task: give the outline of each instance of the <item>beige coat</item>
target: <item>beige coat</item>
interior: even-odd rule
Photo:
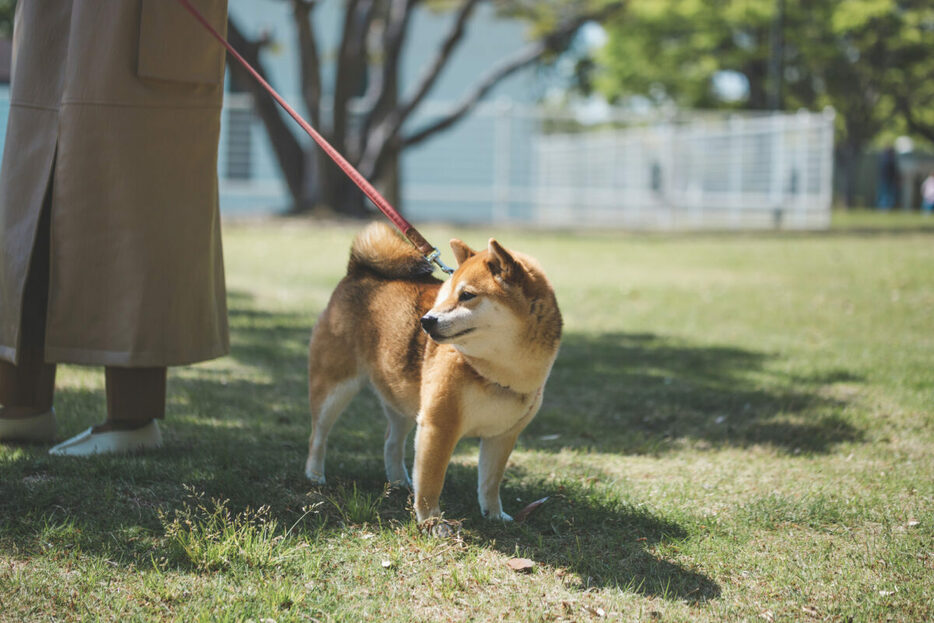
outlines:
[[[45,353],[46,361],[123,366],[179,365],[217,357],[229,351],[217,190],[217,154],[225,61],[221,46],[174,0],[19,0],[15,19],[11,108],[0,176],[0,358],[16,361],[24,283],[44,197],[51,183],[51,242],[49,302]],[[226,0],[197,0],[193,2],[222,33],[225,29]]]

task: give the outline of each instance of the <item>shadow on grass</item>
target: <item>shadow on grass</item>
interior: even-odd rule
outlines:
[[[548,500],[521,523],[506,524],[481,518],[476,501],[476,466],[453,465],[449,468],[443,499],[445,513],[450,516],[467,517],[465,526],[477,541],[508,556],[527,557],[541,564],[576,574],[579,588],[615,588],[653,597],[696,603],[718,598],[722,592],[717,583],[704,574],[666,559],[658,550],[675,545],[680,541],[700,536],[697,529],[672,518],[661,516],[642,504],[635,504],[621,496],[618,489],[568,480],[537,482],[536,477],[513,465],[501,494],[508,511],[513,512],[542,492],[550,492]]]
[[[163,553],[164,515],[184,507],[188,485],[208,497],[228,500],[233,511],[267,505],[279,526],[292,526],[322,493],[309,487],[302,474],[309,424],[305,396],[306,346],[311,316],[255,310],[247,294],[231,294],[232,355],[227,365],[194,367],[172,372],[165,449],[139,456],[73,460],[48,457],[45,445],[0,451],[0,552],[25,556],[45,550],[86,552],[129,566],[147,567]],[[573,334],[566,336],[541,412],[520,443],[544,452],[575,446],[620,453],[664,453],[687,441],[724,447],[766,443],[789,451],[824,452],[837,442],[860,440],[860,432],[836,415],[845,404],[822,391],[828,384],[861,382],[843,370],[794,377],[769,370],[770,355],[734,348],[698,346],[658,336],[619,334],[592,336]],[[449,517],[467,517],[468,542],[513,555],[517,550],[541,563],[572,571],[587,586],[618,587],[651,596],[695,602],[718,597],[721,589],[706,575],[671,562],[655,551],[698,536],[696,529],[600,490],[573,483],[558,485],[553,499],[522,526],[499,526],[483,521],[476,512],[476,469],[455,464],[451,468],[442,501]],[[384,425],[376,399],[365,391],[354,402],[333,431],[328,466],[337,508],[352,482],[367,496],[378,497],[383,490],[382,445]],[[69,387],[57,393],[56,406],[63,419],[62,433],[70,435],[99,420],[104,408],[103,391]],[[379,506],[378,517],[383,524],[410,521],[404,495],[396,493]],[[528,491],[554,490],[556,486],[528,484],[538,476],[512,473],[503,498],[529,497]],[[346,517],[327,509],[320,518],[327,534],[339,535]]]
[[[770,445],[789,452],[819,453],[828,451],[835,443],[862,440],[862,433],[838,415],[846,402],[827,393],[827,387],[836,383],[860,383],[861,379],[844,370],[817,372],[811,375],[796,375],[769,370],[771,355],[732,347],[700,346],[651,334],[566,335],[547,389],[544,407],[525,433],[525,443],[543,451],[560,447],[588,447],[602,451],[632,454],[659,454],[691,442],[706,447]]]
[[[265,506],[265,518],[279,527],[266,541],[271,544],[293,526],[292,536],[311,541],[352,538],[367,523],[369,532],[403,530],[413,519],[408,492],[398,490],[386,496],[378,441],[380,432],[368,413],[349,413],[350,424],[372,420],[335,447],[332,474],[326,487],[310,487],[301,472],[305,444],[293,436],[290,423],[251,425],[242,420],[227,428],[184,420],[167,431],[169,445],[164,449],[132,457],[97,457],[90,459],[54,459],[44,454],[45,447],[27,447],[15,459],[0,461],[0,553],[24,559],[42,552],[66,559],[73,555],[97,557],[129,570],[166,564],[197,572],[195,564],[179,558],[167,532],[171,519],[191,510],[191,491],[199,493],[202,500],[222,500],[232,516]],[[476,467],[454,464],[450,468],[442,501],[447,516],[464,518],[467,547],[492,548],[507,556],[526,555],[545,567],[566,570],[568,587],[577,591],[595,587],[616,588],[649,596],[695,603],[717,598],[721,588],[706,575],[666,559],[654,549],[698,536],[694,530],[619,497],[615,492],[570,481],[562,484],[537,482],[515,469],[503,493],[507,501],[542,490],[554,491],[553,497],[524,524],[503,524],[482,519],[476,504]],[[203,530],[194,526],[194,536],[204,547]],[[226,573],[222,563],[210,573]],[[310,506],[318,509],[310,517],[304,513]],[[259,428],[274,429],[258,436]]]

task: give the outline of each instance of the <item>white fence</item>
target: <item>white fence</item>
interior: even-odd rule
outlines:
[[[665,118],[636,118],[620,115],[599,125],[583,126],[570,115],[503,103],[483,104],[459,125],[405,152],[402,164],[402,207],[411,220],[511,224],[552,227],[617,227],[633,229],[820,229],[829,225],[832,187],[833,114],[801,112],[790,114],[721,114],[684,112]],[[221,203],[228,212],[263,212],[289,203],[258,121],[248,116],[249,100],[228,98],[221,162]],[[413,128],[443,113],[446,107],[434,103],[411,122]]]
[[[674,119],[639,121],[620,119],[597,128],[582,128],[564,115],[497,105],[479,111],[469,127],[447,145],[443,136],[427,146],[423,155],[412,154],[404,189],[406,204],[418,217],[431,218],[431,208],[457,220],[481,220],[523,223],[556,227],[620,227],[638,229],[777,228],[815,229],[829,225],[832,188],[833,114],[717,115],[686,114]],[[445,170],[465,167],[471,183],[449,181],[456,175]],[[445,205],[459,205],[462,216],[446,214]],[[436,172],[426,177],[426,169]]]

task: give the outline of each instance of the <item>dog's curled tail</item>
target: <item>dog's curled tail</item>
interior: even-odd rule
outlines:
[[[419,252],[415,247],[395,232],[389,225],[379,222],[373,222],[357,235],[353,242],[348,267],[348,274],[370,271],[385,278],[397,279],[423,276],[433,272],[433,267]]]

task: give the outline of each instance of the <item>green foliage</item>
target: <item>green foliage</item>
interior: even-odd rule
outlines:
[[[12,35],[13,23],[13,17],[17,0],[0,0],[0,37],[9,37]]]
[[[332,504],[344,523],[350,525],[360,525],[377,524],[381,521],[378,512],[381,503],[389,494],[390,490],[387,486],[381,494],[372,494],[362,490],[358,490],[357,484],[353,483],[352,487],[339,487],[333,494],[325,495],[325,499]]]
[[[615,0],[495,0],[494,5],[499,16],[522,19],[529,22],[532,36],[539,37],[546,34],[557,26],[563,21],[572,19],[578,15],[598,10],[614,3]]]
[[[168,553],[168,562],[190,566],[201,571],[235,570],[242,567],[261,569],[277,569],[287,565],[295,560],[301,549],[294,540],[280,530],[277,520],[271,516],[269,506],[261,506],[255,510],[248,507],[239,513],[233,514],[229,507],[229,501],[213,499],[208,503],[204,499],[204,495],[189,489],[189,502],[181,509],[176,509],[171,518],[165,513],[160,514],[163,523]]]
[[[934,33],[934,6],[923,0],[715,0],[653,0],[631,3],[627,12],[609,25],[610,41],[598,59],[603,67],[598,84],[603,93],[617,100],[634,95],[646,96],[656,103],[671,102],[688,107],[725,107],[766,108],[771,84],[770,67],[774,54],[781,54],[783,107],[787,109],[834,107],[837,111],[841,139],[857,150],[883,132],[890,134],[909,131],[920,137],[934,138],[934,55],[930,54]],[[741,103],[723,102],[713,90],[713,76],[720,71],[739,72],[749,81],[748,97]],[[781,45],[773,35],[781,22]],[[776,20],[778,7],[784,5],[780,20]]]
[[[712,2],[697,0],[653,0],[649,2],[630,3],[625,12],[607,25],[610,40],[597,59],[602,68],[596,84],[606,95],[617,100],[632,95],[646,96],[657,104],[670,102],[689,107],[710,107],[723,104],[715,97],[712,87],[713,74],[722,70],[736,71],[746,76],[750,83],[749,107],[764,107],[768,51],[768,30],[771,17],[771,0],[719,0]]]

